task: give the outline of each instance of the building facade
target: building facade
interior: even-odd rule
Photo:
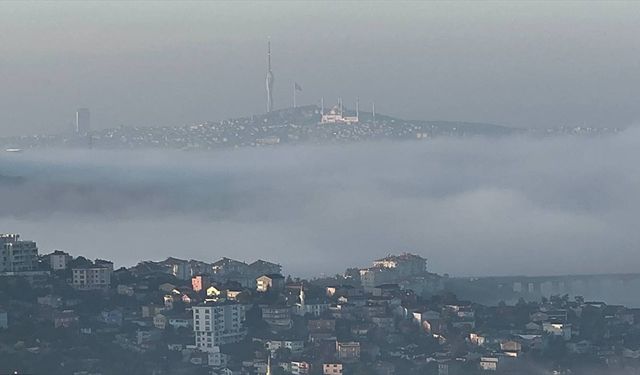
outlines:
[[[72,271],[72,287],[79,290],[100,290],[109,288],[111,280],[111,275],[112,271],[110,268],[101,266],[89,266],[85,267],[75,268]]]
[[[53,271],[65,270],[68,266],[72,259],[71,255],[65,252],[56,249],[53,253],[47,255],[46,258],[50,266]]]
[[[32,271],[36,269],[38,264],[38,251],[35,241],[23,241],[18,234],[0,234],[0,272],[17,272]]]
[[[211,352],[215,351],[218,346],[242,341],[248,332],[244,326],[245,316],[245,306],[240,304],[231,302],[218,302],[214,303],[206,303],[192,308],[193,314],[193,327],[195,335],[195,345],[200,351]]]

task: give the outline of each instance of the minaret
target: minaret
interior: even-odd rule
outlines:
[[[302,283],[300,290],[299,296],[300,302],[300,306],[302,310],[303,315],[304,314],[305,306],[305,298],[304,287]]]
[[[271,375],[271,353],[268,353],[268,359],[267,364],[266,375]]]
[[[321,116],[324,116],[324,97],[321,97]]]
[[[359,97],[357,97],[356,100],[356,119],[360,120],[359,119]]]
[[[267,112],[271,112],[273,109],[273,92],[274,76],[271,69],[271,55],[270,40],[268,41],[267,62],[266,87],[267,97]]]

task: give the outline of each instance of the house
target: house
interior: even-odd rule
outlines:
[[[338,359],[343,362],[357,362],[360,358],[360,352],[361,350],[359,342],[342,342],[336,341],[336,355]]]
[[[269,325],[271,329],[278,331],[283,330],[287,330],[291,328],[293,324],[291,317],[291,308],[287,306],[261,306],[262,319]]]
[[[280,291],[284,290],[285,286],[285,278],[280,274],[267,274],[261,276],[256,279],[256,290],[259,292],[266,292],[271,290]]]
[[[227,366],[229,360],[229,356],[221,352],[219,346],[215,346],[213,349],[208,351],[208,356],[207,361],[208,365],[214,368],[219,368]]]
[[[226,292],[227,299],[234,301],[237,300],[238,294],[239,296],[242,292],[242,290],[240,290],[228,289]]]
[[[203,290],[207,290],[208,293],[208,289],[211,285],[211,281],[209,277],[205,275],[196,275],[191,278],[191,280],[192,290],[197,293]]]
[[[290,370],[291,374],[296,375],[306,375],[310,374],[311,368],[311,366],[309,362],[303,361],[291,361],[290,364]]]
[[[473,333],[473,332],[469,334],[469,340],[471,344],[478,346],[483,346],[486,340],[486,338],[485,336],[478,333]]]
[[[223,293],[223,289],[217,286],[212,285],[206,288],[206,293],[207,297],[218,297]]]
[[[268,340],[265,344],[266,349],[270,351],[273,355],[277,350],[282,348],[289,349],[292,354],[300,354],[304,349],[304,342],[301,340]]]
[[[49,254],[45,255],[44,259],[46,263],[48,263],[50,268],[54,271],[65,270],[68,266],[72,259],[72,256],[65,252],[59,250],[55,250],[55,251]]]
[[[323,363],[323,370],[322,374],[325,375],[342,375],[343,373],[343,365],[340,363],[332,362],[328,362],[330,363]]]
[[[543,331],[550,334],[554,336],[562,337],[563,339],[567,341],[571,340],[572,334],[572,328],[570,323],[561,323],[543,322]]]
[[[482,370],[485,371],[497,371],[498,369],[499,358],[497,357],[481,357],[479,365]]]
[[[505,340],[500,343],[500,348],[507,356],[516,357],[519,355],[522,350],[522,346],[520,342],[513,340]]]

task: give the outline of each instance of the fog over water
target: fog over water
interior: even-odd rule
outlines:
[[[640,132],[634,128],[618,134],[601,138],[564,137],[541,139],[519,138],[438,139],[424,142],[372,143],[323,146],[299,146],[205,152],[151,151],[62,151],[44,150],[0,155],[0,176],[22,176],[22,180],[3,178],[0,187],[0,232],[17,232],[38,242],[42,253],[60,248],[76,255],[113,259],[117,265],[132,265],[142,259],[160,260],[168,256],[214,261],[223,256],[247,260],[262,258],[282,263],[286,274],[310,275],[341,272],[348,266],[362,266],[390,252],[412,251],[429,258],[432,271],[457,275],[552,274],[638,272],[640,266],[637,214],[640,210],[640,170],[637,166]]]

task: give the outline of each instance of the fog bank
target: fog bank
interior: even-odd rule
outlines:
[[[205,153],[157,151],[36,151],[0,155],[0,227],[0,232],[19,232],[26,238],[36,240],[44,253],[60,248],[76,254],[113,259],[118,265],[131,265],[142,259],[160,259],[169,256],[213,261],[223,256],[249,260],[263,258],[282,263],[287,274],[340,273],[346,266],[367,265],[371,259],[390,252],[413,251],[428,258],[433,271],[457,275],[554,274],[637,272],[640,268],[636,215],[640,208],[640,169],[636,166],[640,145],[640,132],[634,129],[606,138],[493,139],[437,140],[423,142],[373,143],[332,146],[308,146],[234,150]]]

